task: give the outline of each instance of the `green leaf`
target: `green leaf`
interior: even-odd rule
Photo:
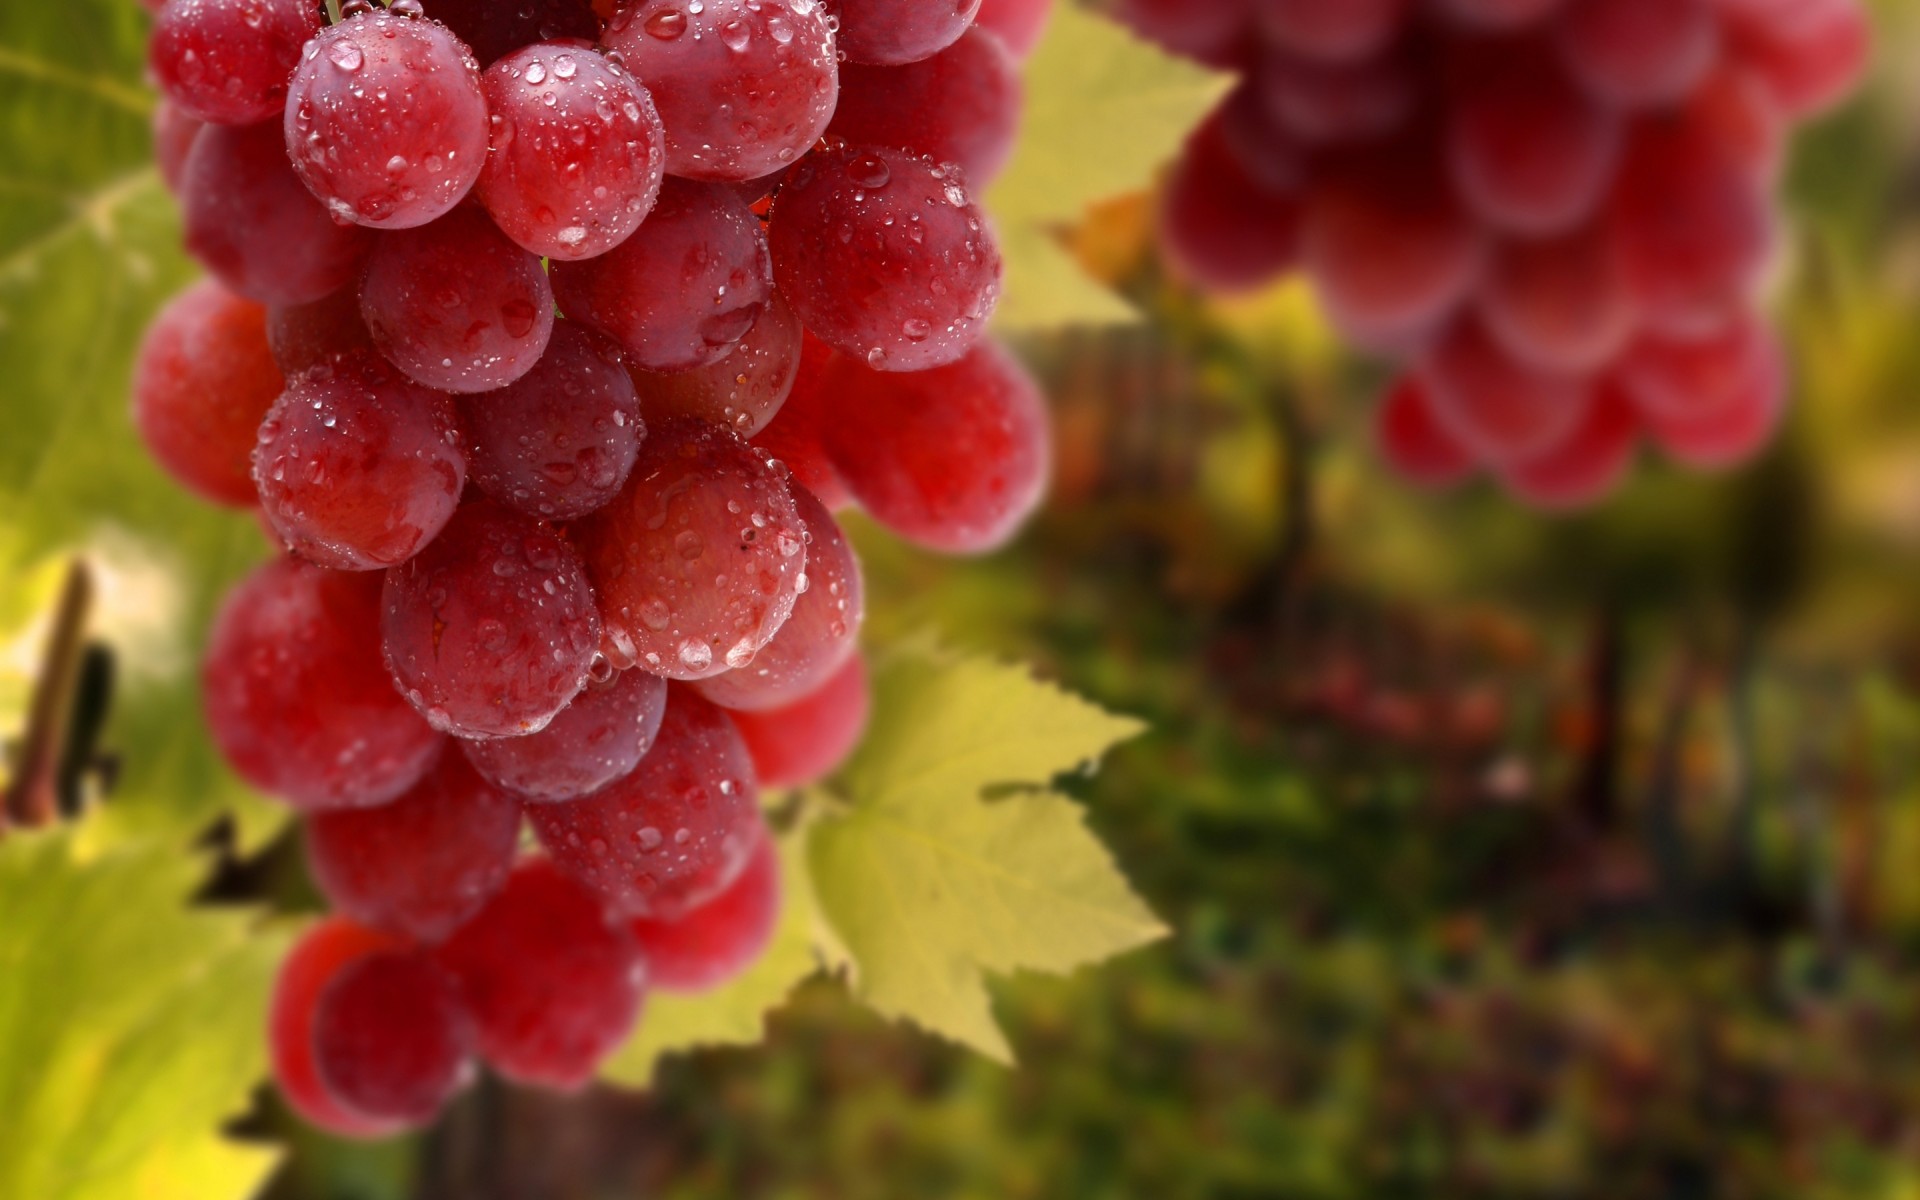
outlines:
[[[1019,785],[1037,789],[1056,774],[1087,764],[1142,727],[1032,678],[1017,668],[979,660],[900,655],[876,671],[874,721],[860,753],[835,782],[849,804],[846,813],[821,820],[811,833],[809,859],[817,902],[853,962],[857,991],[872,1006],[1008,1062],[1012,1053],[992,1017],[984,975],[1022,970],[1065,972],[1144,944],[1165,930],[1130,889],[1074,804],[1050,790],[1025,790],[987,801],[985,791]]]
[[[197,273],[181,250],[178,214],[150,163],[149,96],[141,81],[147,18],[131,0],[72,0],[60,4],[0,4],[0,250],[0,377],[6,380],[7,435],[0,439],[0,574],[11,575],[80,549],[101,565],[101,634],[117,651],[121,689],[108,739],[126,758],[125,788],[143,801],[111,808],[116,828],[185,838],[222,811],[240,808],[243,832],[256,844],[285,818],[239,784],[218,762],[200,725],[193,666],[215,602],[228,583],[268,550],[249,517],[211,510],[175,486],[149,461],[126,416],[131,363],[141,333],[154,311]]]
[[[716,989],[696,994],[650,993],[638,1032],[602,1070],[608,1081],[643,1088],[651,1082],[661,1056],[704,1047],[757,1044],[764,1038],[766,1014],[781,1005],[796,986],[819,969],[820,962],[814,950],[818,918],[808,879],[803,831],[781,837],[780,854],[783,882],[783,911],[767,950],[747,972]]]
[[[219,1134],[220,1124],[242,1111],[264,1067],[264,1008],[283,938],[260,935],[253,913],[186,907],[205,864],[171,846],[93,848],[92,828],[12,835],[0,848],[0,1114],[0,1196],[56,1200],[239,1200],[256,1192],[278,1157],[273,1148],[235,1144]]]
[[[987,192],[986,203],[1001,232],[1007,267],[1006,293],[997,321],[1001,329],[1025,331],[1079,325],[1123,324],[1138,318],[1132,309],[1087,276],[1050,235],[1054,228],[1077,221],[1092,203],[1146,189],[1158,167],[1175,155],[1187,134],[1230,86],[1230,79],[1150,46],[1113,22],[1070,4],[1061,4],[1026,70],[1026,110],[1018,147],[1005,173]]]

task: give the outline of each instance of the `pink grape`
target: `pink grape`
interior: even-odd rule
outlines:
[[[950,366],[907,374],[877,372],[845,356],[834,361],[825,388],[836,406],[825,431],[825,447],[839,475],[869,514],[895,533],[922,546],[948,553],[983,553],[1005,544],[1040,503],[1050,474],[1051,444],[1045,403],[1035,382],[1009,353],[988,342]]]
[[[532,369],[544,351],[553,326],[553,295],[539,258],[503,236],[480,209],[466,205],[426,226],[388,234],[379,240],[369,258],[360,298],[362,314],[380,352],[419,384],[461,395],[489,391],[509,385]]]
[[[466,479],[462,434],[451,398],[412,382],[382,360],[364,352],[337,358],[292,381],[262,422],[254,458],[254,475],[267,519],[288,548],[319,565],[345,570],[376,570],[404,562],[434,538],[452,516]]]
[[[722,427],[688,418],[671,418],[652,428],[625,489],[610,505],[580,523],[573,532],[598,591],[605,620],[609,656],[618,666],[635,666],[674,679],[700,679],[747,663],[777,632],[792,612],[806,565],[805,530],[783,479],[765,455]]]
[[[470,398],[464,407],[469,440],[469,475],[476,487],[501,504],[547,520],[574,520],[610,503],[627,480],[646,432],[638,398],[618,348],[605,338],[573,321],[557,321],[545,353],[529,373],[503,389]]]
[[[1435,0],[1435,6],[1452,21],[1468,28],[1490,31],[1510,31],[1541,22],[1562,7],[1567,0]]]
[[[643,414],[656,421],[675,416],[690,416],[728,427],[744,437],[752,437],[773,420],[791,392],[800,365],[804,331],[796,313],[776,294],[751,328],[724,358],[691,370],[671,373],[635,371],[632,378]]]
[[[1874,39],[1870,18],[1860,0],[1796,0],[1794,4],[1770,5],[1721,4],[1740,58],[1757,72],[1786,115],[1799,121],[1827,112],[1852,92],[1869,63]]]
[[[1397,380],[1378,406],[1374,429],[1375,443],[1383,460],[1404,480],[1426,489],[1437,491],[1457,486],[1472,475],[1476,465],[1472,453],[1441,425],[1424,386],[1410,374]]]
[[[329,571],[289,558],[260,567],[229,594],[212,628],[200,678],[207,725],[224,758],[251,786],[308,811],[376,806],[392,801],[420,780],[441,754],[444,739],[419,718],[394,688],[377,651],[380,581],[377,576]]]
[[[1610,390],[1602,389],[1580,423],[1551,448],[1504,467],[1501,473],[1505,486],[1526,503],[1544,511],[1568,511],[1593,505],[1615,490],[1630,471],[1637,447],[1637,426],[1631,407]]]
[[[186,161],[180,189],[186,244],[195,257],[232,290],[268,305],[300,304],[320,299],[353,281],[371,242],[366,230],[336,224],[300,182],[289,165],[281,136],[269,123],[239,128],[208,125],[195,139]]]
[[[1575,77],[1600,101],[1622,108],[1642,108],[1670,104],[1684,97],[1713,66],[1720,51],[1719,27],[1707,0],[1571,0],[1556,29],[1562,57]]]
[[[1483,230],[1450,200],[1444,179],[1429,154],[1389,145],[1346,162],[1318,178],[1308,192],[1302,221],[1301,258],[1335,325],[1354,340],[1372,348],[1402,345],[1433,332],[1463,303],[1480,280],[1487,246]]]
[[[273,357],[285,378],[292,379],[334,359],[359,352],[376,353],[372,337],[361,314],[358,283],[353,283],[319,299],[302,304],[279,305],[268,308],[266,332]]]
[[[922,61],[950,45],[963,35],[981,6],[981,0],[826,0],[827,5],[839,18],[838,36],[839,48],[851,63],[894,65]]]
[[[1639,339],[1618,366],[1617,376],[1624,393],[1641,412],[1651,415],[1683,416],[1713,412],[1733,405],[1737,396],[1782,355],[1777,339],[1758,316],[1747,316],[1703,337],[1679,339],[1650,334]]]
[[[1582,95],[1549,61],[1508,50],[1506,61],[1477,73],[1458,92],[1448,119],[1447,152],[1452,181],[1475,215],[1503,232],[1536,237],[1567,232],[1593,214],[1604,199],[1619,157],[1624,131],[1619,117]]]
[[[155,107],[151,126],[154,155],[165,186],[176,196],[180,194],[188,156],[197,137],[205,123],[187,113],[177,105],[163,98]]]
[[[1292,138],[1308,146],[1358,142],[1386,136],[1402,128],[1413,115],[1420,98],[1415,79],[1407,65],[1390,56],[1352,64],[1319,63],[1269,52],[1257,77],[1260,97],[1273,121]]]
[[[1592,384],[1583,378],[1533,370],[1514,361],[1495,342],[1477,320],[1465,319],[1455,325],[1426,355],[1420,365],[1420,377],[1441,427],[1478,459],[1495,465],[1512,463],[1544,453],[1562,441],[1585,416],[1592,402]]]
[[[361,923],[429,944],[444,939],[482,907],[504,885],[516,854],[520,824],[519,802],[481,778],[460,754],[447,753],[419,783],[391,803],[375,808],[314,814],[307,826],[306,850],[311,876],[335,910]]]
[[[801,592],[788,621],[748,664],[694,685],[706,699],[728,709],[766,710],[781,707],[817,689],[855,652],[864,612],[863,584],[859,562],[842,529],[821,502],[802,488],[791,489],[797,511],[808,535],[806,590]]]
[[[631,935],[608,924],[595,895],[545,860],[531,859],[516,869],[503,890],[435,953],[439,962],[456,981],[464,1005],[472,1014],[480,1055],[504,1077],[520,1082],[568,1091],[588,1085],[602,1061],[628,1039],[640,1014],[647,970]]]
[[[922,61],[898,66],[847,65],[841,72],[839,101],[827,132],[850,143],[898,148],[961,166],[975,185],[984,185],[998,174],[1013,150],[1022,106],[1022,85],[1014,58],[995,35],[976,27],[942,51]]]
[[[404,1123],[373,1118],[350,1110],[323,1083],[315,1057],[313,1018],[322,994],[344,970],[371,956],[403,950],[406,944],[400,939],[336,917],[321,920],[307,929],[281,964],[270,1000],[267,1037],[274,1079],[285,1101],[303,1120],[335,1136],[359,1139],[386,1136],[399,1131]]]
[[[556,803],[577,799],[630,774],[654,744],[666,705],[667,687],[663,678],[628,669],[603,682],[589,682],[579,695],[540,732],[522,737],[463,742],[461,747],[475,768],[492,783],[529,802]]]
[[[602,47],[647,85],[657,106],[666,137],[668,173],[688,179],[739,181],[755,179],[795,163],[820,136],[834,111],[838,84],[836,38],[824,4],[791,0],[635,0],[619,9],[604,33]]]
[[[1520,362],[1541,370],[1579,374],[1597,371],[1614,360],[1632,338],[1638,316],[1606,230],[1592,227],[1549,241],[1508,243],[1497,250],[1479,297],[1478,314],[1503,351]]]
[[[1218,68],[1232,67],[1241,56],[1252,33],[1255,0],[1220,0],[1201,4],[1190,0],[1115,0],[1114,15],[1142,37],[1172,52]]]
[[[258,495],[251,472],[251,454],[262,419],[282,391],[282,380],[268,343],[265,310],[209,279],[192,285],[169,301],[147,330],[135,361],[132,381],[134,425],[154,458],[182,485],[212,503],[245,508],[257,503]]]
[[[919,371],[957,361],[980,339],[999,297],[1002,261],[983,212],[970,196],[962,171],[902,151],[829,143],[794,169],[774,202],[769,232],[779,290],[810,331],[835,348],[888,371]]]
[[[584,262],[554,262],[551,268],[552,288],[564,314],[603,333],[621,345],[639,366],[652,371],[682,371],[710,364],[727,355],[764,311],[772,293],[772,272],[766,237],[747,202],[729,187],[668,178],[660,191],[655,209],[639,231],[609,253]]]
[[[288,93],[288,81],[298,62],[303,45],[321,29],[320,8],[307,0],[169,0],[160,10],[150,40],[148,62],[159,87],[182,111],[202,121],[234,126],[252,124],[280,115]]]
[[[576,39],[591,41],[598,36],[601,22],[589,0],[422,0],[428,16],[445,24],[473,53],[484,68],[532,43]]]
[[[710,990],[748,970],[767,948],[779,919],[783,898],[778,854],[772,837],[762,836],[741,874],[724,892],[672,921],[639,918],[628,926],[646,960],[650,984],[663,991],[694,993]]]
[[[561,260],[580,260],[604,254],[627,239],[652,211],[660,189],[666,158],[665,133],[650,93],[619,64],[590,49],[563,42],[528,45],[487,68],[482,81],[491,117],[491,148],[475,192],[503,233],[536,255]]]
[[[488,147],[488,113],[473,54],[442,25],[378,10],[331,25],[308,43],[290,87],[284,121],[285,150],[302,182],[339,220],[388,230],[424,226],[452,209],[468,193],[484,165]]]
[[[387,574],[382,599],[381,635],[387,663],[403,693],[434,727],[468,738],[509,737],[538,732],[566,707],[585,685],[601,633],[601,621],[579,557],[574,548],[543,523],[485,500],[463,505],[440,537],[414,558]]]
[[[780,709],[762,713],[736,712],[728,714],[740,733],[764,788],[807,787],[829,776],[853,752],[865,730],[871,704],[866,663],[857,653],[825,684],[815,692]]]
[[[1639,407],[1650,436],[1671,459],[1696,470],[1725,470],[1752,459],[1771,441],[1784,418],[1788,399],[1789,376],[1784,356],[1776,342],[1769,338],[1752,360],[1747,376],[1720,396],[1717,403],[1690,408]]]
[[[1255,85],[1244,81],[1230,92],[1201,129],[1217,124],[1219,140],[1240,171],[1263,191],[1280,195],[1296,195],[1308,177],[1310,154],[1273,116]],[[1190,143],[1207,135],[1198,130],[1189,139]]]
[[[834,351],[809,333],[803,333],[800,360],[789,395],[771,421],[752,438],[753,444],[788,468],[794,482],[810,491],[831,510],[838,511],[852,504],[851,496],[824,449],[824,428],[830,417],[831,399],[823,390]]]
[[[975,28],[991,32],[1000,39],[1015,59],[1026,59],[1038,45],[1052,12],[1054,0],[984,0],[975,18]]]
[[[1229,294],[1257,288],[1291,269],[1299,258],[1301,209],[1296,196],[1269,191],[1250,176],[1224,139],[1223,113],[1216,112],[1190,139],[1166,188],[1159,217],[1162,245],[1174,273],[1209,290]]]
[[[314,1062],[319,1081],[343,1109],[376,1122],[416,1128],[432,1120],[446,1102],[472,1079],[473,1029],[451,979],[422,952],[389,951],[367,955],[343,966],[318,996],[310,1019]]]
[[[586,797],[566,803],[529,806],[528,816],[542,844],[560,869],[594,891],[611,910],[622,915],[674,919],[723,892],[740,875],[757,840],[765,835],[757,803],[758,787],[745,743],[727,715],[684,686],[670,689],[666,713],[654,746],[631,774]]]
[[[1290,53],[1325,61],[1349,62],[1370,57],[1384,48],[1400,31],[1409,5],[1408,0],[1260,0],[1258,9],[1262,28],[1270,42]]]

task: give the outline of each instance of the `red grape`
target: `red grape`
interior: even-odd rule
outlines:
[[[1032,53],[1040,40],[1052,11],[1054,0],[983,0],[975,19],[976,27],[991,32],[1000,38],[1009,52],[1017,59],[1023,59]]]
[[[833,112],[838,84],[834,31],[825,6],[812,0],[633,0],[619,9],[603,36],[603,47],[651,90],[666,134],[668,173],[682,178],[739,181],[757,178],[796,162],[822,134]]]
[[[1254,0],[1216,0],[1200,4],[1191,0],[1115,0],[1114,15],[1142,37],[1172,52],[1216,67],[1230,67],[1241,54],[1250,35],[1253,18]]]
[[[1450,200],[1444,178],[1430,156],[1410,148],[1388,145],[1323,174],[1308,191],[1301,231],[1301,258],[1335,325],[1356,341],[1369,346],[1400,346],[1434,331],[1463,302],[1480,279],[1486,248],[1485,232]]]
[[[1623,131],[1621,119],[1578,92],[1548,60],[1509,50],[1505,59],[1478,72],[1461,87],[1449,116],[1447,139],[1448,164],[1458,193],[1477,216],[1501,231],[1530,236],[1561,234],[1589,218],[1604,198],[1618,160]]]
[[[632,773],[588,796],[567,803],[529,806],[528,817],[542,843],[559,868],[589,887],[619,914],[673,919],[724,891],[740,874],[757,839],[765,835],[757,804],[758,787],[745,744],[726,714],[685,687],[671,688],[666,713],[654,746]]]
[[[654,209],[640,230],[606,255],[583,262],[554,262],[551,271],[553,290],[564,314],[606,334],[620,344],[640,367],[656,371],[688,370],[720,360],[750,330],[766,306],[772,292],[772,272],[765,233],[745,200],[726,186],[667,179]]]
[[[321,995],[342,971],[370,956],[404,949],[402,940],[368,929],[341,918],[326,918],[307,929],[281,964],[271,999],[268,1021],[268,1042],[274,1078],[286,1102],[303,1119],[336,1137],[375,1138],[398,1132],[402,1123],[372,1118],[345,1108],[321,1080],[314,1053],[313,1016]]]
[[[878,373],[847,357],[835,360],[825,387],[836,405],[825,430],[825,446],[836,469],[858,501],[876,520],[914,543],[949,553],[982,553],[1006,543],[1042,500],[1050,469],[1050,433],[1044,401],[1035,383],[1010,354],[989,342],[951,366],[907,374]]]
[[[1425,388],[1414,376],[1401,376],[1381,401],[1376,412],[1375,439],[1381,457],[1402,479],[1429,490],[1442,490],[1458,485],[1472,475],[1476,465],[1472,454],[1440,424]]]
[[[839,18],[838,46],[849,62],[869,64],[900,64],[921,61],[950,45],[964,33],[982,4],[980,0],[825,0]]]
[[[601,1062],[627,1039],[640,1015],[646,969],[631,935],[609,925],[594,894],[559,871],[551,862],[533,858],[516,869],[503,890],[437,952],[438,960],[453,977],[476,1026],[479,1053],[506,1078],[566,1091],[589,1084]]]
[[[270,123],[240,128],[206,126],[194,140],[181,181],[181,199],[187,248],[214,274],[235,291],[266,304],[298,304],[320,299],[352,281],[371,242],[366,230],[337,224],[298,180],[288,162],[282,137]]]
[[[1773,437],[1786,412],[1789,377],[1784,355],[1777,342],[1769,336],[1751,361],[1748,374],[1714,403],[1690,408],[1640,407],[1641,416],[1653,440],[1674,460],[1697,470],[1718,470],[1735,466],[1757,455]]]
[[[1702,137],[1712,142],[1738,166],[1758,180],[1770,183],[1780,176],[1786,153],[1786,121],[1767,86],[1758,75],[1736,64],[1712,73],[1688,100],[1682,118]]]
[[[368,261],[360,299],[363,316],[380,351],[411,378],[428,387],[459,394],[489,391],[508,385],[532,369],[546,347],[553,323],[553,295],[539,258],[503,236],[480,209],[466,205],[424,227],[393,233],[379,239]]]
[[[299,60],[302,46],[321,29],[320,8],[309,0],[168,0],[157,16],[149,46],[149,65],[162,92],[186,113],[202,121],[244,126],[279,116],[288,95],[288,81]]]
[[[825,684],[814,693],[784,707],[764,713],[736,712],[728,714],[741,734],[762,785],[769,788],[801,787],[816,783],[838,768],[857,746],[866,726],[871,703],[865,662],[857,653]]]
[[[1309,153],[1273,116],[1255,85],[1242,81],[1222,101],[1207,124],[1215,124],[1226,152],[1249,180],[1265,192],[1286,195],[1295,195],[1310,175]],[[1205,123],[1189,140],[1202,137]]]
[[[504,234],[537,255],[564,260],[588,259],[613,249],[642,224],[658,197],[666,158],[665,134],[649,91],[617,64],[592,50],[563,42],[527,46],[487,68],[482,81],[491,116],[491,149],[475,191]]]
[[[853,500],[825,452],[823,439],[825,422],[829,419],[831,407],[823,387],[834,352],[810,333],[803,334],[799,364],[790,393],[769,424],[753,436],[753,443],[787,468],[795,482],[808,489],[831,510],[846,508]]]
[[[828,344],[881,370],[916,371],[955,362],[980,338],[998,298],[1002,263],[984,214],[969,196],[961,170],[900,151],[829,143],[795,168],[776,198],[769,230],[779,288],[809,329]]]
[[[1309,145],[1364,141],[1389,134],[1403,126],[1412,115],[1420,98],[1412,72],[1393,56],[1358,63],[1336,64],[1297,59],[1269,52],[1257,79],[1260,97],[1273,121],[1293,139]]]
[[[1714,65],[1720,49],[1719,27],[1707,0],[1571,0],[1556,29],[1562,56],[1573,74],[1597,98],[1617,107],[1634,108],[1670,104],[1684,97]]]
[[[742,973],[766,950],[778,921],[783,900],[778,852],[771,836],[761,837],[740,876],[722,893],[672,921],[639,918],[629,926],[647,964],[649,983],[662,991],[699,992],[711,989]]]
[[[208,279],[190,286],[167,303],[148,329],[135,362],[132,382],[134,423],[150,452],[175,480],[210,502],[245,508],[259,501],[251,470],[251,456],[261,421],[282,390],[282,380],[268,344],[265,310]]]
[[[744,437],[753,437],[775,417],[791,392],[800,363],[804,332],[797,315],[776,293],[754,324],[727,355],[707,365],[676,373],[633,372],[633,384],[638,390],[642,412],[653,421],[675,416],[692,416],[730,428]]]
[[[1508,464],[1535,456],[1559,444],[1584,417],[1591,403],[1592,386],[1583,378],[1533,370],[1518,363],[1500,349],[1477,320],[1461,321],[1424,356],[1419,373],[1441,427],[1479,459],[1494,464]]]
[[[470,478],[479,489],[500,503],[548,520],[573,520],[606,505],[626,482],[645,434],[638,397],[616,346],[575,321],[556,322],[545,354],[529,373],[504,389],[471,398],[465,406]]]
[[[1790,4],[1744,4],[1723,0],[1720,7],[1729,24],[1739,56],[1760,74],[1777,103],[1793,119],[1807,119],[1826,111],[1851,92],[1868,65],[1872,48],[1871,18],[1858,0],[1795,0]]]
[[[1269,41],[1290,53],[1321,60],[1348,62],[1366,58],[1383,49],[1400,31],[1409,0],[1259,0],[1260,24]]]
[[[1542,510],[1564,511],[1588,506],[1604,498],[1619,485],[1631,468],[1637,444],[1637,427],[1631,407],[1608,388],[1601,390],[1581,421],[1553,447],[1502,468],[1503,483],[1522,500]]]
[[[1680,416],[1715,412],[1736,402],[1736,396],[1781,355],[1776,338],[1758,316],[1749,316],[1701,338],[1678,339],[1652,334],[1640,338],[1620,363],[1617,374],[1622,389],[1635,406],[1645,414]]]
[[[1475,29],[1491,31],[1509,31],[1540,22],[1564,5],[1565,0],[1435,0],[1436,7],[1454,22]]]
[[[434,727],[465,737],[511,737],[542,730],[583,688],[602,632],[594,597],[576,550],[545,524],[485,500],[464,505],[439,537],[417,556],[387,574],[382,600],[382,640],[388,665],[403,693]]]
[[[836,521],[820,501],[800,487],[791,489],[798,514],[808,533],[806,583],[787,622],[749,664],[701,681],[694,686],[709,700],[726,708],[761,710],[777,708],[816,690],[855,652],[864,610],[863,585],[858,559]]]
[[[1169,263],[1177,274],[1209,290],[1228,294],[1254,289],[1291,269],[1299,258],[1300,206],[1295,196],[1275,193],[1256,183],[1224,140],[1223,113],[1217,113],[1193,133],[1164,193],[1160,215],[1161,241]]]
[[[1544,371],[1580,374],[1598,370],[1617,358],[1633,334],[1637,318],[1618,260],[1603,229],[1589,228],[1550,241],[1509,243],[1498,249],[1479,297],[1478,314],[1503,351],[1522,363]]]
[[[631,773],[654,743],[666,705],[667,687],[663,678],[630,669],[602,682],[589,682],[583,691],[540,732],[520,737],[463,742],[462,747],[471,764],[488,780],[529,802],[554,803],[575,800]]]
[[[287,558],[264,564],[230,593],[212,629],[200,680],[208,728],[226,760],[248,783],[298,808],[312,810],[373,806],[390,802],[420,780],[442,751],[443,739],[415,714],[394,688],[377,650],[380,581],[377,576],[329,571]]]
[[[313,1059],[320,1082],[343,1109],[376,1121],[414,1127],[425,1124],[472,1078],[473,1029],[452,980],[422,952],[391,951],[367,955],[343,966],[317,998],[311,1017]]]
[[[571,39],[593,40],[600,32],[600,20],[589,0],[422,0],[427,16],[442,22],[472,51],[483,68],[532,43]]]
[[[372,337],[361,314],[358,283],[342,288],[319,299],[302,304],[274,306],[268,309],[266,331],[275,362],[289,380],[333,359],[361,351],[375,353]]]
[[[432,540],[453,514],[465,481],[465,461],[456,411],[450,398],[418,385],[375,356],[363,352],[337,358],[292,381],[261,424],[253,471],[267,519],[287,546],[314,563],[344,570],[374,570],[404,562]]]
[[[650,672],[678,679],[699,679],[745,664],[773,637],[792,611],[806,563],[804,527],[781,476],[762,453],[722,427],[687,418],[673,418],[652,428],[625,489],[610,505],[580,523],[574,532],[600,597],[610,656],[620,666],[640,665]]]
[[[443,754],[436,768],[397,800],[376,808],[315,814],[308,824],[306,849],[311,875],[334,909],[361,923],[431,943],[444,939],[482,907],[504,884],[514,861],[520,826],[519,802],[482,779],[460,754]]]
[[[169,100],[163,99],[155,106],[151,127],[154,155],[164,183],[177,197],[180,193],[187,159],[204,122],[190,115]]]
[[[903,149],[961,166],[976,185],[983,185],[999,173],[1013,150],[1022,104],[1022,87],[1015,61],[1002,42],[989,32],[974,28],[949,47],[922,61],[898,66],[847,65],[841,72],[839,101],[827,132],[850,143]]]
[[[285,149],[299,177],[338,219],[390,230],[422,226],[452,209],[476,181],[488,153],[488,115],[472,53],[441,25],[381,11],[358,15],[326,29],[309,42],[290,86],[284,124]]]

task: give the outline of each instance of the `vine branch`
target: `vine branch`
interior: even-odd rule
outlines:
[[[85,633],[94,598],[93,576],[83,560],[76,558],[71,564],[63,585],[36,679],[13,773],[0,806],[0,828],[10,825],[33,829],[51,824],[58,815],[59,776],[76,683],[85,649]]]

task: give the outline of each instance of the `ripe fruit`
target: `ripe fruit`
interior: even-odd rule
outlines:
[[[248,125],[278,116],[285,105],[289,78],[298,62],[302,46],[320,30],[320,8],[306,0],[169,0],[158,12],[149,49],[149,65],[162,91],[184,113],[201,121],[230,125]]]
[[[646,960],[650,985],[660,990],[696,993],[720,985],[746,969],[764,951],[778,922],[782,900],[779,859],[772,837],[763,835],[738,878],[722,893],[671,922],[640,917],[628,926]]]
[[[375,953],[344,965],[317,996],[310,1018],[314,1065],[320,1082],[345,1110],[372,1120],[407,1125],[428,1121],[471,1078],[473,1030],[450,978],[424,954],[408,951]]]
[[[578,799],[630,774],[650,750],[659,731],[668,698],[666,680],[635,669],[619,672],[605,681],[591,682],[540,732],[519,737],[463,742],[460,746],[477,771],[493,784],[529,802],[555,803]]]
[[[731,712],[729,716],[740,733],[763,786],[770,788],[802,787],[815,783],[832,773],[853,751],[864,731],[870,710],[868,675],[864,660],[856,654],[818,690],[780,709],[763,712]]]

